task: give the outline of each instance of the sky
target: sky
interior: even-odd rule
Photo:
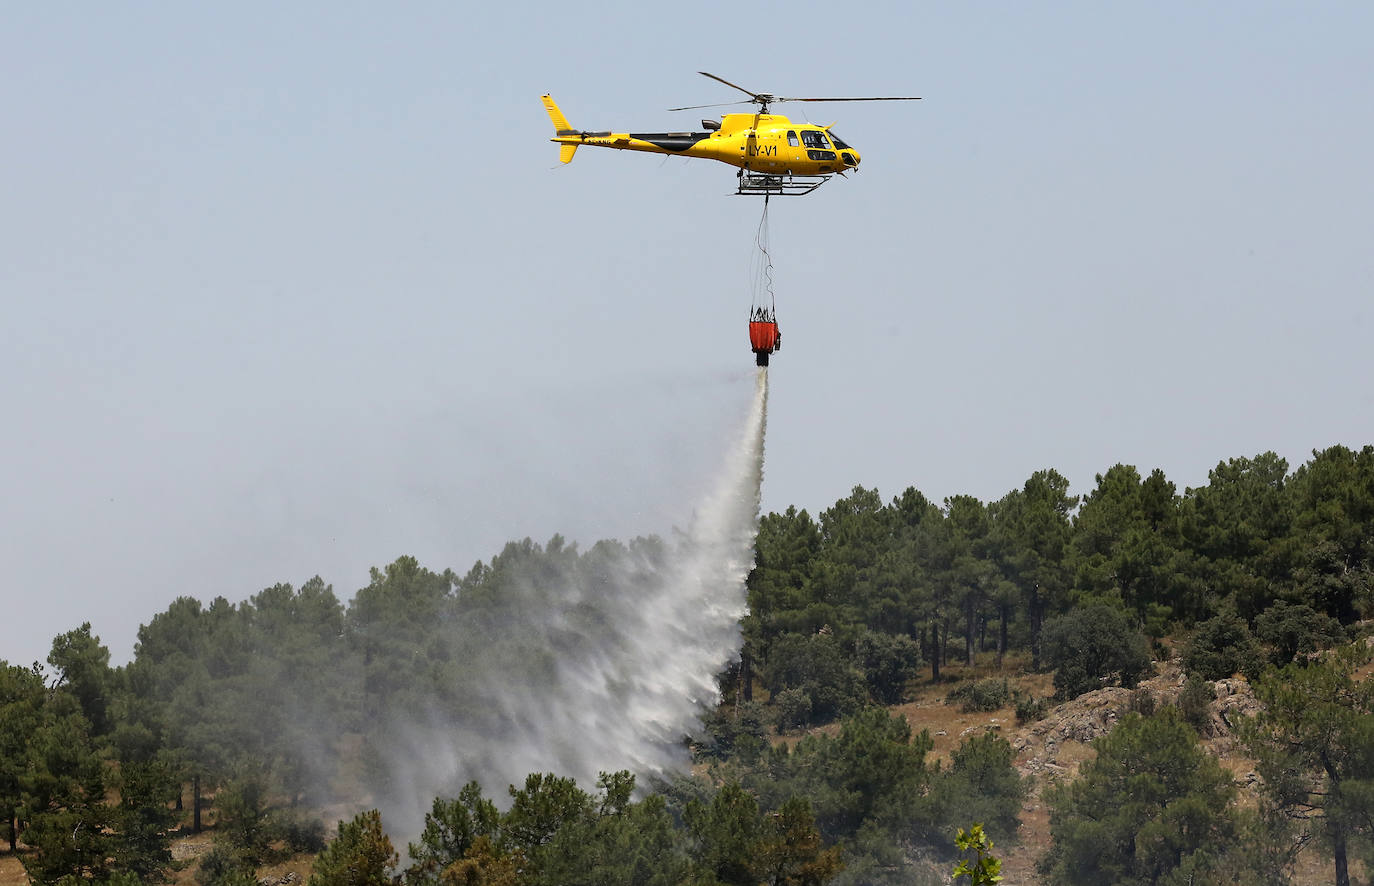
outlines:
[[[731,195],[734,169],[711,161],[587,149],[561,167],[539,96],[551,92],[575,128],[647,131],[699,129],[702,112],[665,109],[737,98],[699,70],[778,95],[922,95],[922,102],[776,105],[773,111],[835,127],[864,156],[862,172],[770,207],[775,294],[786,347],[773,358],[762,508],[822,511],[856,487],[997,499],[1044,467],[1061,471],[1082,494],[1114,463],[1162,469],[1180,488],[1202,485],[1218,461],[1274,450],[1296,467],[1320,447],[1374,443],[1370,294],[1373,289],[1374,7],[1366,3],[627,3],[446,3],[26,4],[9,9],[0,36],[0,416],[0,659],[22,664],[45,658],[54,636],[89,621],[119,664],[132,656],[138,628],[180,595],[241,601],[267,586],[321,575],[344,601],[400,554],[462,573],[513,538],[626,539],[686,525],[745,415],[754,386],[746,326],[759,200]]]

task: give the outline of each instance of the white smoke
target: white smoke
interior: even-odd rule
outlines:
[[[642,777],[670,772],[689,763],[682,738],[699,728],[701,715],[720,699],[714,677],[740,653],[740,620],[746,609],[745,581],[752,566],[762,480],[768,386],[767,368],[758,368],[753,402],[709,492],[699,501],[689,527],[669,545],[597,545],[598,578],[579,573],[543,577],[560,586],[531,588],[526,599],[550,601],[546,611],[521,610],[509,616],[524,621],[512,627],[526,636],[552,637],[558,647],[549,681],[536,685],[512,685],[499,667],[484,670],[479,688],[480,704],[498,708],[502,735],[468,725],[460,711],[438,711],[394,734],[402,741],[389,750],[392,796],[378,799],[393,833],[418,833],[423,813],[436,795],[452,796],[467,780],[478,780],[486,795],[501,802],[508,784],[521,784],[530,772],[549,772],[571,777],[590,791],[599,773],[627,769]],[[580,630],[576,616],[591,610],[598,620],[594,636]]]

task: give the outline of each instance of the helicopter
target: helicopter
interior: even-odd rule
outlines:
[[[921,97],[860,97],[820,98],[782,97],[767,93],[756,93],[702,70],[702,75],[747,94],[750,98],[733,102],[672,108],[668,111],[683,111],[751,103],[760,106],[755,113],[724,113],[719,121],[702,119],[702,132],[637,133],[575,130],[549,94],[541,97],[556,132],[551,141],[560,144],[559,161],[569,164],[580,146],[589,146],[667,154],[716,160],[739,168],[737,194],[776,195],[805,195],[835,175],[859,168],[861,154],[830,129],[834,124],[824,126],[808,123],[794,123],[785,116],[769,113],[770,105],[785,102],[914,101]]]

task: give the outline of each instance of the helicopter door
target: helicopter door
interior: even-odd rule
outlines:
[[[806,148],[806,152],[808,159],[822,163],[820,167],[821,172],[830,172],[834,168],[830,165],[836,160],[836,155],[823,132],[815,130],[801,130],[801,139]]]

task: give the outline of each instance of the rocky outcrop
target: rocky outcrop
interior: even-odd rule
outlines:
[[[1053,708],[1044,719],[1022,727],[1011,739],[1018,769],[1027,774],[1043,774],[1055,778],[1075,775],[1081,762],[1092,757],[1090,742],[1110,731],[1129,710],[1148,706],[1156,708],[1177,703],[1185,685],[1185,677],[1176,661],[1156,663],[1156,675],[1132,690],[1110,687],[1091,692]],[[1259,705],[1248,682],[1236,676],[1213,683],[1216,698],[1209,706],[1209,725],[1203,737],[1213,753],[1222,756],[1240,751],[1236,731],[1241,721],[1258,711]]]

